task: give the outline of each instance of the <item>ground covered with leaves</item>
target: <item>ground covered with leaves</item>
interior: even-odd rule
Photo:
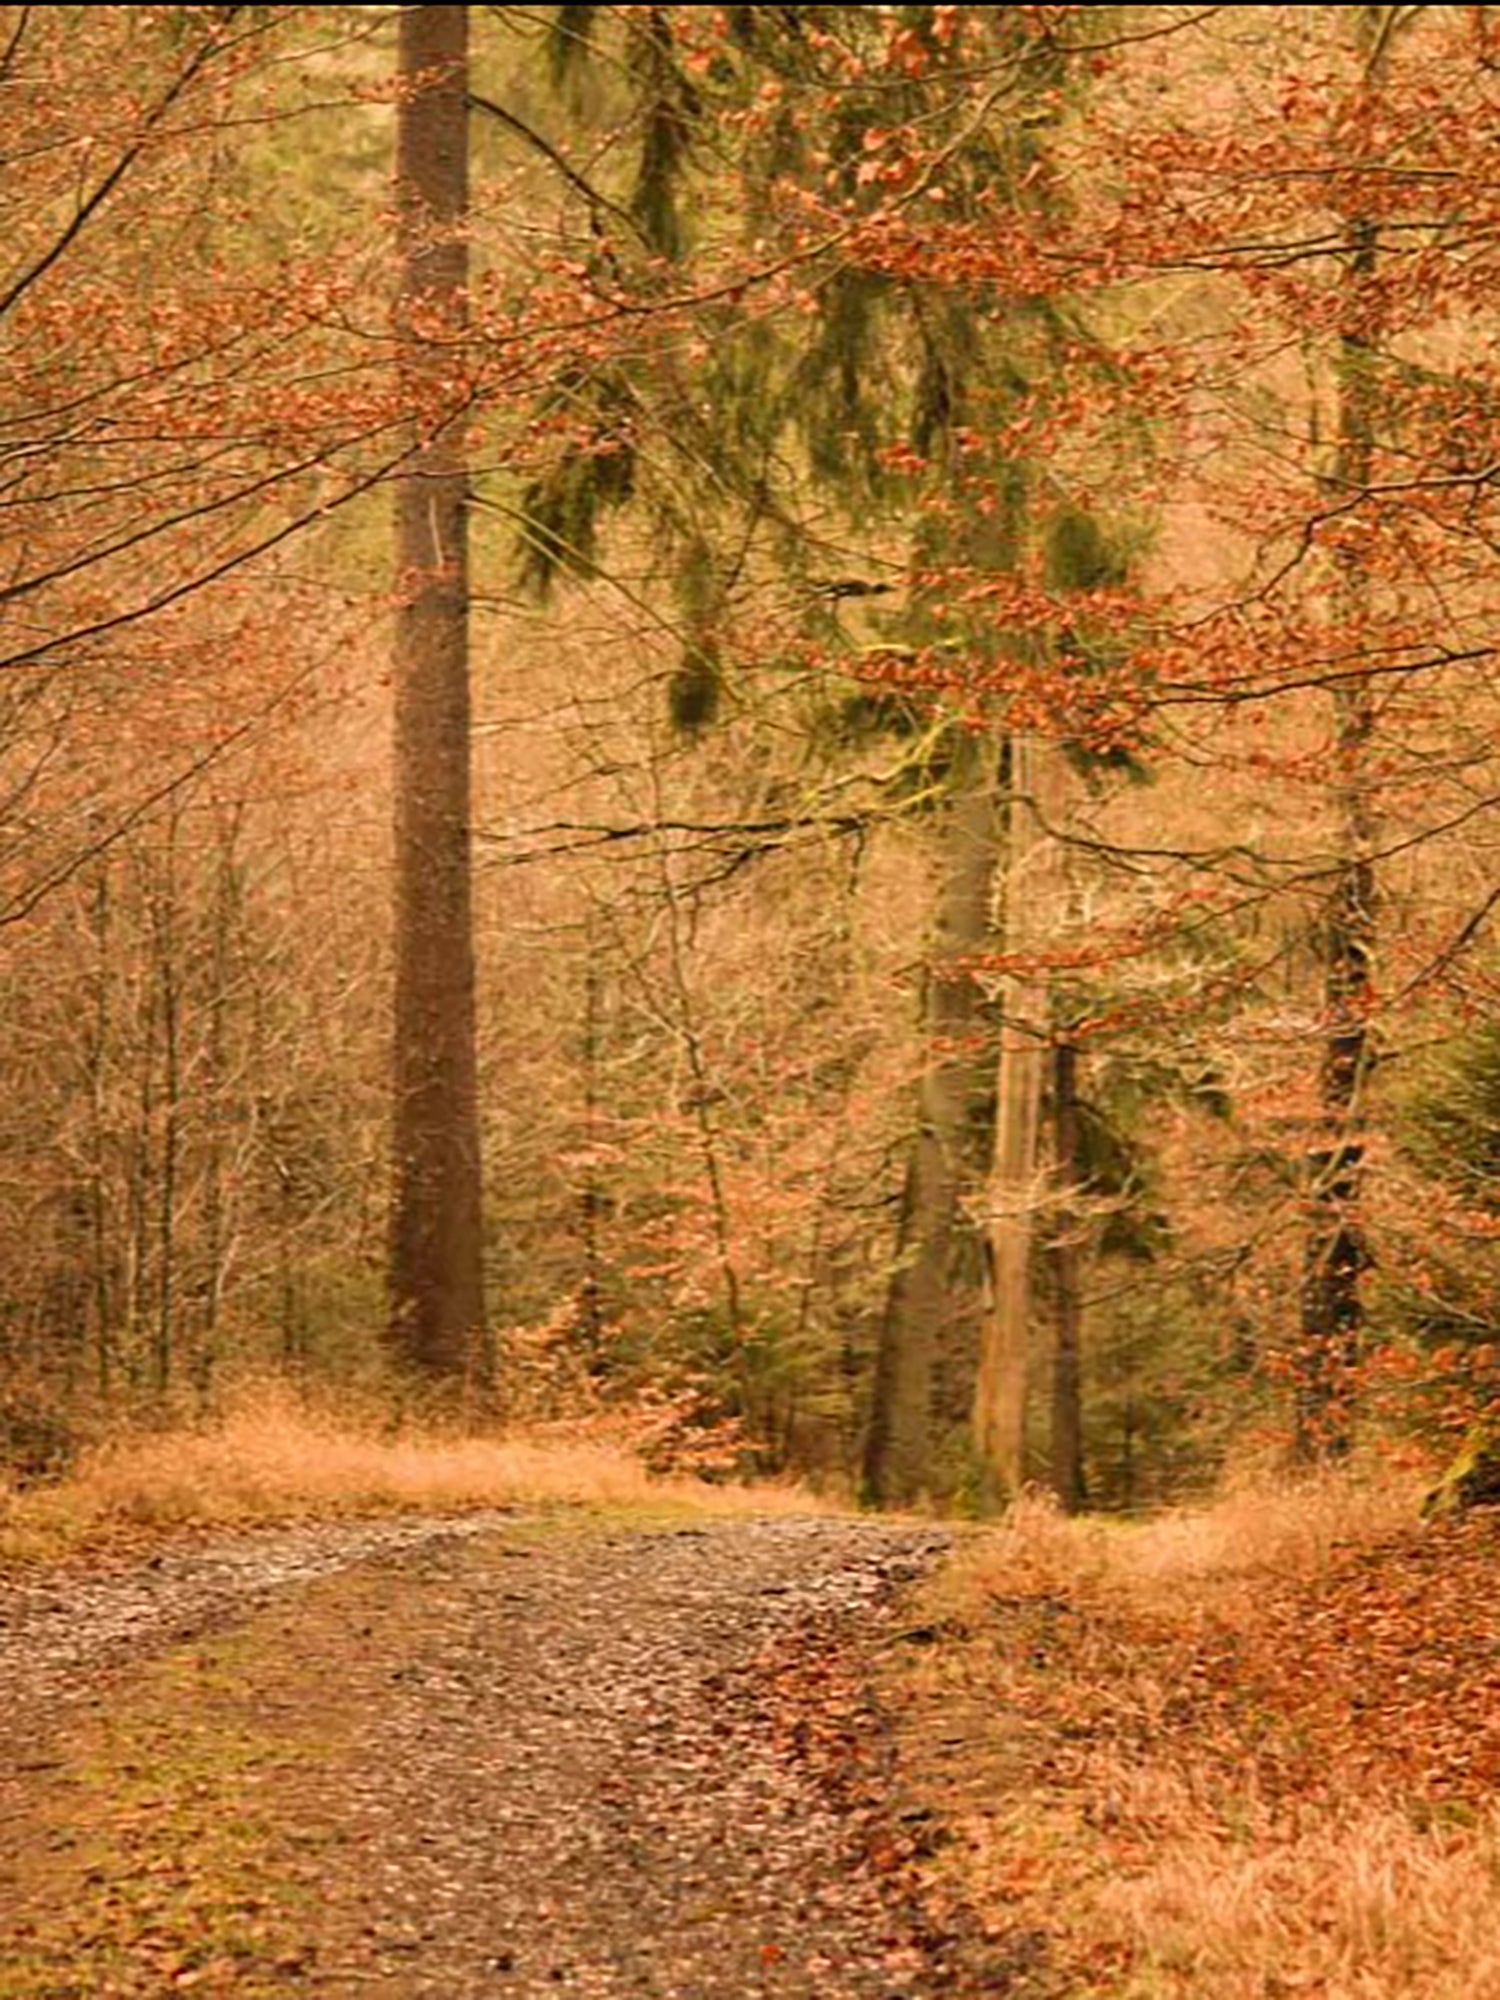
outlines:
[[[0,1869],[12,1955],[0,1989],[11,2000],[90,1995],[366,1993],[401,1995],[795,1996],[885,2000],[1002,1992],[1005,1972],[956,1911],[938,1925],[917,1896],[925,1814],[901,1795],[876,1660],[912,1647],[902,1603],[946,1540],[935,1530],[837,1519],[791,1519],[638,1527],[489,1520],[463,1527],[334,1524],[252,1535],[93,1572],[85,1565],[9,1586],[0,1815],[21,1832]]]
[[[937,1589],[931,1647],[908,1705],[906,1761],[959,1838],[928,1870],[929,1893],[981,1906],[998,1948],[1010,1942],[1017,1995],[1198,1996],[1250,2000],[1297,1994],[1336,2000],[1489,2000],[1500,1996],[1500,1593],[1500,1516],[1493,1510],[1441,1523],[1337,1518],[1310,1540],[1294,1511],[1328,1505],[1314,1493],[1257,1524],[1250,1509],[1229,1537],[1211,1515],[1134,1530],[1072,1525],[1038,1508],[989,1540]]]
[[[325,1521],[110,1545],[0,1582],[0,1823],[0,1903],[12,1949],[0,1978],[3,2000],[204,1994],[543,1995],[990,2000],[1500,2000],[1500,1617],[1496,1512],[1422,1524],[1411,1491],[1344,1481],[1257,1491],[1127,1528],[1025,1503],[995,1528],[956,1538],[921,1526],[802,1515],[763,1520],[578,1514]]]
[[[1418,1529],[1379,1549],[1351,1553],[1324,1578],[1265,1581],[1252,1620],[1211,1622],[1186,1663],[1187,1686],[1174,1726],[1203,1736],[1236,1769],[1247,1765],[1262,1796],[1279,1800],[1386,1792],[1432,1820],[1461,1822],[1500,1796],[1500,1512],[1486,1512]]]

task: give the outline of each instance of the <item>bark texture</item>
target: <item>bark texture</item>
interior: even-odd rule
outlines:
[[[395,634],[396,956],[394,1046],[394,1195],[390,1272],[391,1331],[397,1356],[412,1371],[450,1384],[471,1375],[484,1362],[480,1184],[470,854],[470,706],[468,649],[467,484],[460,409],[451,392],[453,342],[464,330],[467,278],[467,8],[424,5],[403,10],[399,32],[403,96],[398,107],[397,192],[401,234],[401,278],[397,307],[403,387],[420,429],[420,446],[396,489],[396,559],[401,598]]]
[[[1032,1313],[1032,1254],[1041,1189],[1041,1116],[1044,1085],[1051,1060],[1050,982],[1043,967],[1021,967],[1006,984],[999,1041],[993,1162],[985,1203],[990,1295],[976,1377],[973,1417],[975,1450],[996,1497],[1014,1497],[1026,1474],[1026,1416]],[[1064,766],[1059,747],[1032,737],[1016,737],[1011,744],[1012,794],[1004,920],[1006,955],[1033,956],[1043,951],[1057,916],[1060,884],[1056,829],[1062,802]]]
[[[1051,1485],[1058,1502],[1070,1513],[1081,1509],[1087,1500],[1082,1433],[1082,1220],[1074,1203],[1081,1176],[1081,1158],[1076,1043],[1060,1034],[1053,1052],[1052,1073],[1053,1156],[1057,1190],[1048,1251],[1053,1294],[1054,1328],[1051,1440]]]
[[[1322,930],[1326,1038],[1320,1067],[1318,1131],[1309,1147],[1306,1168],[1307,1227],[1301,1297],[1296,1415],[1298,1453],[1304,1458],[1341,1455],[1351,1442],[1353,1380],[1364,1320],[1362,1276],[1370,1261],[1361,1214],[1365,1177],[1367,1084],[1373,1056],[1369,1011],[1377,943],[1375,832],[1368,765],[1375,720],[1375,692],[1368,679],[1354,678],[1333,687],[1335,860]],[[1376,412],[1371,315],[1378,233],[1372,217],[1353,217],[1345,321],[1335,351],[1338,439],[1332,482],[1334,505],[1355,507],[1371,483]],[[1369,613],[1370,581],[1361,554],[1345,545],[1335,555],[1334,617],[1345,630],[1357,630]],[[1364,91],[1374,89],[1392,28],[1392,9],[1366,6],[1353,11],[1362,54]]]
[[[878,1505],[904,1505],[930,1487],[934,1366],[961,1334],[975,1292],[976,1228],[963,1203],[980,1185],[984,1161],[975,1158],[988,1136],[988,1064],[983,1044],[983,995],[973,979],[955,972],[959,962],[988,948],[1002,825],[994,745],[976,741],[965,746],[963,776],[942,821],[943,863],[931,967],[925,986],[924,1029],[928,1058],[919,1090],[918,1128],[906,1169],[897,1262],[883,1316],[864,1468],[865,1493]]]

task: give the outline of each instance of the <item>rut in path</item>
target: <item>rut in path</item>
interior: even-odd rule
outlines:
[[[982,1983],[960,1940],[936,1938],[911,1908],[872,1836],[869,1775],[881,1768],[879,1715],[856,1697],[859,1660],[893,1632],[903,1592],[945,1545],[937,1530],[846,1520],[800,1518],[638,1532],[514,1527],[407,1537],[405,1546],[350,1550],[360,1567],[314,1581],[258,1585],[261,1605],[234,1623],[235,1702],[263,1733],[316,1734],[328,1753],[303,1761],[272,1757],[251,1786],[268,1884],[291,1852],[300,1896],[265,1919],[263,1954],[251,1942],[164,1979],[159,1925],[135,1956],[97,1920],[51,1958],[57,1981],[37,1994],[204,1992],[501,1996],[578,1995],[610,2000],[742,2000],[758,1995],[843,2000],[933,2000],[1004,1987]],[[842,1727],[865,1776],[859,1799],[798,1753],[807,1736],[837,1745]],[[841,1715],[796,1712],[807,1664],[816,1664]],[[27,1922],[45,1939],[50,1915],[21,1870]],[[132,1667],[99,1694],[105,1710],[131,1701]],[[165,1592],[184,1617],[181,1576]],[[56,1800],[35,1822],[56,1828]]]

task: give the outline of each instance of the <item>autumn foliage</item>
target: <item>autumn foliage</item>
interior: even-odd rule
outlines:
[[[908,1495],[988,1505],[998,1474],[969,1440],[984,1232],[1001,1212],[1028,1216],[1018,1474],[1035,1475],[1076,1415],[1079,1489],[1128,1507],[1203,1477],[1246,1423],[1342,1451],[1362,1423],[1444,1448],[1491,1400],[1488,1196],[1460,1186],[1427,1112],[1463,1018],[1485,1007],[1495,414],[1492,24],[1475,12],[1020,9],[628,10],[475,29],[463,297],[397,281],[390,142],[426,83],[398,75],[383,28],[270,9],[15,14],[4,54],[16,107],[10,260],[0,297],[11,431],[3,901],[13,973],[12,1235],[40,1246],[4,1280],[15,1404],[196,1397],[247,1362],[379,1376],[387,1051],[386,621],[411,611],[415,570],[391,560],[388,498],[448,450],[468,483],[481,1137],[491,1404],[665,1402],[760,1465],[858,1466],[902,1271],[921,1262],[902,1189],[933,1069],[968,1064],[963,1170],[941,1204],[955,1307],[925,1379],[929,1461],[904,1475]],[[936,936],[965,771],[993,787],[988,914],[965,939]],[[1077,1073],[1071,1159],[1014,1046],[1029,1034]],[[1046,1381],[1059,1338],[1052,1284],[1083,1331],[1078,1412]],[[1027,1171],[994,1166],[995,1104],[1034,1104]]]

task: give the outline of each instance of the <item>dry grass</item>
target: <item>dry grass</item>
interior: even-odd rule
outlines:
[[[1316,1822],[1303,1833],[1234,1842],[1206,1827],[1165,1840],[1149,1867],[1098,1889],[1095,1907],[1134,1943],[1141,1994],[1212,1995],[1215,2000],[1260,2000],[1271,1994],[1318,1995],[1320,2000],[1490,2000],[1500,1994],[1500,1814],[1461,1832],[1419,1831],[1398,1809],[1374,1808]]]
[[[973,1545],[938,1588],[954,1639],[930,1653],[909,1684],[912,1747],[960,1834],[934,1890],[967,1898],[1003,1938],[1046,1936],[1068,1992],[1137,2000],[1262,2000],[1299,1994],[1325,2000],[1500,2000],[1500,1814],[1426,1796],[1419,1773],[1408,1791],[1364,1787],[1343,1741],[1320,1735],[1316,1714],[1279,1704],[1276,1666],[1300,1635],[1276,1625],[1295,1598],[1317,1619],[1334,1580],[1405,1562],[1421,1488],[1402,1475],[1243,1483],[1215,1504],[1136,1525],[1067,1520],[1044,1502],[1027,1502]],[[1284,1782],[1298,1760],[1274,1761],[1292,1739],[1318,1781]],[[1239,1661],[1272,1665],[1240,1698]],[[951,1748],[955,1715],[966,1718],[962,1756]]]
[[[273,1386],[248,1393],[213,1425],[130,1438],[86,1452],[72,1476],[57,1486],[24,1492],[0,1486],[0,1558],[33,1560],[145,1531],[399,1511],[439,1513],[484,1507],[555,1505],[679,1509],[715,1514],[823,1511],[828,1505],[801,1489],[654,1477],[631,1450],[600,1435],[557,1430],[504,1437],[404,1433],[396,1436],[319,1410]]]
[[[1352,1550],[1369,1550],[1407,1531],[1418,1520],[1425,1481],[1415,1474],[1380,1469],[1365,1474],[1323,1473],[1295,1480],[1245,1479],[1231,1483],[1213,1504],[1179,1509],[1139,1523],[1065,1516],[1045,1497],[1028,1497],[1009,1512],[1000,1526],[977,1542],[963,1565],[966,1588],[983,1587],[994,1578],[1012,1584],[1018,1576],[1087,1591],[1102,1590],[1157,1608],[1239,1596],[1238,1586],[1263,1574],[1311,1579]]]

